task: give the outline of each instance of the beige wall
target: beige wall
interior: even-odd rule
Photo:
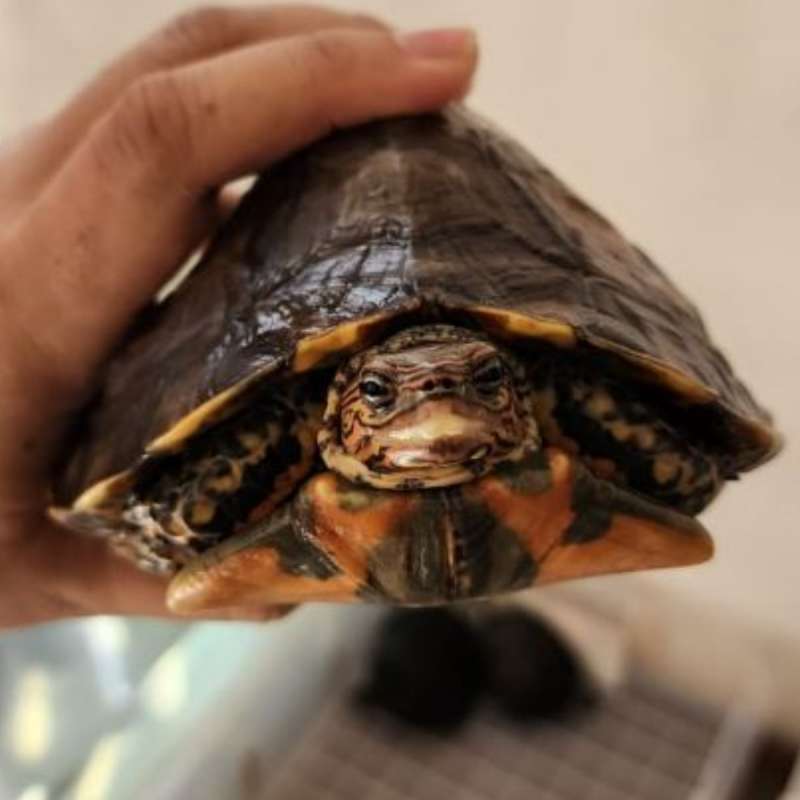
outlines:
[[[717,339],[777,418],[790,441],[797,441],[800,428],[796,408],[800,385],[799,329],[800,277],[797,240],[800,226],[800,4],[791,0],[575,0],[480,0],[424,1],[355,0],[347,5],[385,15],[403,28],[465,22],[479,28],[484,62],[472,104],[509,129],[650,251],[701,306]],[[718,556],[710,566],[647,577],[667,605],[671,592],[679,592],[681,603],[698,603],[800,647],[800,466],[796,449],[790,446],[780,460],[730,489],[705,518],[718,543]],[[0,7],[0,137],[49,110],[104,60],[173,12],[192,5],[182,0],[2,0]],[[638,588],[638,581],[619,578],[614,591]]]

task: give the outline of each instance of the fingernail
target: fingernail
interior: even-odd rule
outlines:
[[[437,29],[411,32],[398,35],[398,41],[403,49],[412,56],[437,59],[452,59],[469,55],[476,47],[476,38],[473,30],[466,28],[455,28],[451,29]]]

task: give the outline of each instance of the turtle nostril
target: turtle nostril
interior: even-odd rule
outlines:
[[[449,391],[454,389],[457,385],[455,379],[447,377],[437,379],[433,378],[426,379],[421,388],[425,392],[431,392],[437,390],[442,390]]]

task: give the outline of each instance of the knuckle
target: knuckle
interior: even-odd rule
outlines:
[[[138,163],[160,163],[180,152],[184,152],[191,143],[194,114],[194,99],[186,82],[181,80],[172,72],[167,71],[148,76],[137,81],[128,88],[103,124],[100,149],[102,155],[116,160],[121,159],[132,160]]]
[[[308,49],[307,56],[309,60],[308,66],[315,79],[322,80],[329,80],[341,74],[352,71],[358,60],[358,53],[352,40],[342,32],[334,31],[315,33],[308,38]]]
[[[223,6],[207,5],[195,8],[179,15],[170,21],[163,29],[161,34],[164,39],[182,49],[196,50],[201,49],[220,41],[225,41],[232,27],[235,14],[233,10]]]
[[[5,275],[0,275],[0,319],[3,328],[0,343],[7,390],[14,391],[14,387],[19,387],[21,392],[55,392],[58,397],[76,396],[88,384],[87,369],[72,359],[66,339],[55,334],[51,325],[36,325],[36,320],[42,317],[38,312],[40,297],[26,292],[24,283],[17,283]],[[39,244],[42,240],[41,232],[32,230],[30,222],[26,220],[15,226],[11,236],[6,236],[1,243],[4,253],[9,257],[8,266],[19,268],[33,257],[42,258],[46,256],[40,247],[32,246],[32,242]],[[57,291],[64,282],[53,277],[42,291],[42,296]],[[59,311],[58,318],[65,316]]]
[[[346,25],[354,27],[375,29],[373,30],[389,32],[391,27],[380,19],[369,14],[358,12],[352,12],[347,15],[346,20]]]

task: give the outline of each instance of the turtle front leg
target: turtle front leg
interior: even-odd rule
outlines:
[[[147,571],[166,576],[225,539],[272,515],[311,473],[317,456],[316,438],[322,419],[325,377],[313,375],[267,385],[228,417],[195,436],[189,445],[173,452],[151,452],[143,459],[137,472],[111,477],[104,486],[80,499],[73,508],[50,508],[51,517],[74,530],[106,538],[114,550]]]
[[[708,453],[685,432],[677,431],[645,401],[637,397],[635,391],[599,374],[564,369],[556,363],[530,369],[534,393],[535,413],[545,442],[578,456],[594,474],[687,514],[694,515],[703,510],[719,492],[724,481],[713,455]]]

